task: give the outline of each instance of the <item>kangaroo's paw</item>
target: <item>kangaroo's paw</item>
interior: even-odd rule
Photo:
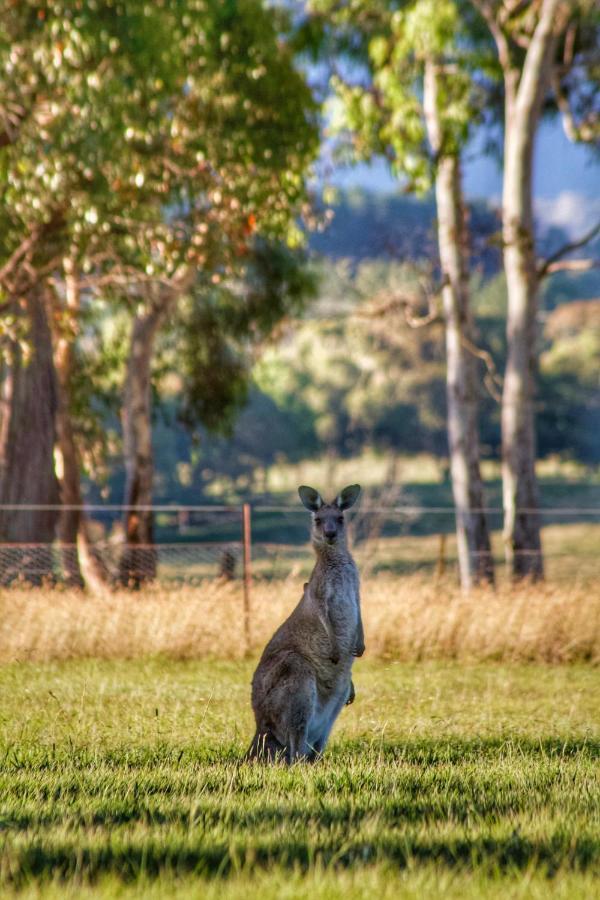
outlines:
[[[352,679],[350,682],[350,689],[348,698],[345,705],[350,705],[354,702],[355,698],[355,690],[354,685]]]

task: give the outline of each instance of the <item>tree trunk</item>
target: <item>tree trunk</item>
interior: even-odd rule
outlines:
[[[482,581],[494,583],[494,570],[480,467],[480,455],[478,425],[478,389],[477,360],[464,344],[473,342],[473,325],[469,305],[469,291],[464,229],[464,215],[459,158],[450,156],[439,160],[436,181],[439,250],[444,282],[442,296],[444,309],[447,368],[446,382],[449,450],[453,494],[456,511],[457,539],[461,584],[465,590]]]
[[[156,576],[156,555],[153,532],[153,514],[145,508],[152,504],[153,468],[151,422],[151,364],[155,337],[165,311],[161,308],[135,318],[132,328],[122,411],[122,419],[126,480],[124,500],[124,515],[125,545],[119,565],[119,582],[125,586],[138,587]]]
[[[528,126],[521,129],[507,123],[503,202],[504,265],[507,283],[507,356],[502,403],[502,464],[505,550],[507,562],[514,578],[529,576],[535,579],[543,577],[543,568],[537,486],[535,470],[536,452],[535,429],[535,388],[537,369],[537,324],[538,290],[535,266],[531,196],[532,137]]]
[[[437,159],[435,191],[437,208],[439,252],[444,283],[442,295],[444,309],[447,364],[446,380],[448,437],[453,495],[456,512],[457,544],[461,585],[465,591],[481,581],[494,583],[494,570],[487,519],[484,510],[484,494],[479,461],[477,360],[467,348],[466,342],[473,342],[473,326],[469,301],[468,253],[459,155],[444,152],[437,92],[438,69],[434,62],[427,62],[425,77],[425,109],[430,143]]]
[[[98,593],[107,588],[114,588],[116,579],[115,574],[110,565],[90,533],[90,521],[83,513],[80,520],[77,545],[78,555],[85,584]]]
[[[554,33],[560,4],[559,0],[543,0],[537,25],[533,34],[520,75],[507,58],[503,64],[505,84],[505,119],[503,217],[504,266],[507,282],[507,357],[502,404],[502,463],[505,547],[507,562],[514,578],[530,577],[535,580],[543,577],[543,563],[535,467],[536,453],[534,401],[537,370],[537,338],[538,288],[532,206],[532,171],[534,142],[543,102],[547,90],[556,39]]]
[[[0,509],[0,541],[11,544],[38,544],[42,547],[4,547],[0,571],[0,581],[7,583],[19,578],[38,585],[53,578],[52,549],[58,513],[57,508],[59,497],[53,459],[57,397],[50,331],[40,289],[35,287],[23,300],[29,328],[27,338],[31,346],[31,358],[25,361],[20,347],[14,343],[9,346],[2,387],[0,418],[0,504],[47,508]]]
[[[58,397],[56,417],[57,444],[56,451],[57,470],[62,508],[58,522],[58,531],[63,578],[68,585],[80,588],[84,586],[77,546],[82,517],[82,498],[80,478],[80,459],[69,408],[73,367],[73,324],[79,312],[80,304],[78,284],[72,260],[66,259],[64,264],[66,300],[64,316],[59,317],[54,336],[54,358],[57,377]]]

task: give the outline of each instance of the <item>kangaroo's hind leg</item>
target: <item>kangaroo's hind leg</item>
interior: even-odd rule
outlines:
[[[244,759],[248,762],[253,760],[266,763],[271,763],[284,760],[285,756],[285,748],[269,730],[257,731],[255,735]]]
[[[297,682],[295,691],[290,699],[286,739],[286,760],[290,764],[300,760],[311,760],[314,756],[314,750],[308,742],[308,734],[310,721],[314,714],[317,695],[315,677],[307,674],[301,681]]]
[[[257,738],[267,734],[263,739],[266,751],[273,747],[274,751],[264,752],[262,758],[266,761],[273,761],[277,753],[289,764],[309,757],[311,752],[307,739],[309,722],[314,714],[317,693],[315,676],[306,660],[295,652],[288,652],[270,665],[264,675],[259,672],[255,680],[254,708],[257,726]]]

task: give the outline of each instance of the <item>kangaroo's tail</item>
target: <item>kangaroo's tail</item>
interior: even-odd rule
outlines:
[[[245,756],[243,761],[255,761],[267,763],[271,763],[281,761],[285,759],[286,749],[271,732],[261,732],[257,731]]]

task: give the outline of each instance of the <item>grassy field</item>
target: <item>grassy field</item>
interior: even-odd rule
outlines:
[[[357,702],[342,713],[325,760],[312,767],[266,769],[239,763],[253,731],[248,688],[254,661],[171,661],[149,658],[132,661],[83,660],[57,663],[4,665],[0,670],[0,893],[36,897],[169,897],[354,898],[381,897],[590,898],[598,895],[600,871],[600,723],[597,668],[582,665],[556,666],[358,661],[355,671]]]

